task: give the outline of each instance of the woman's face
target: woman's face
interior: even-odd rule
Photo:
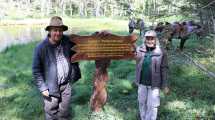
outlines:
[[[54,27],[50,29],[50,39],[53,41],[51,42],[58,43],[60,41],[63,35],[63,29],[60,27]]]
[[[148,47],[155,47],[156,45],[156,38],[151,36],[146,36],[145,41],[145,45]]]

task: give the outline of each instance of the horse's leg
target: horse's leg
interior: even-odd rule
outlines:
[[[168,50],[171,48],[172,44],[172,38],[171,37],[167,39],[167,43],[166,48]]]
[[[143,36],[143,32],[142,34],[143,31],[144,30],[140,29],[140,34],[139,32],[141,39]]]
[[[183,51],[184,45],[186,41],[188,38],[187,37],[183,37],[182,39],[181,37],[180,46],[180,50]]]
[[[132,34],[134,30],[134,28],[130,27],[129,28],[129,34]]]
[[[139,35],[140,33],[140,37],[142,37],[142,33],[141,28],[139,31],[140,31]]]
[[[144,29],[140,29],[140,36],[143,37],[144,35]]]
[[[169,48],[172,48],[173,46],[172,40],[174,36],[174,33],[171,33],[170,37],[168,38]]]

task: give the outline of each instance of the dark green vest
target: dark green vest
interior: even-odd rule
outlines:
[[[141,76],[140,80],[140,84],[146,85],[147,86],[151,86],[151,66],[152,56],[151,58],[152,54],[151,56],[152,52],[150,51],[148,51],[144,54],[146,55],[142,57],[144,57],[144,60],[142,64],[141,74],[140,78]]]

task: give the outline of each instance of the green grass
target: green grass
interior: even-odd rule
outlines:
[[[215,45],[213,36],[211,35],[212,36],[207,36],[207,37],[203,39],[199,39],[199,40],[195,38],[195,35],[193,39],[191,39],[187,40],[187,43],[185,43],[185,46],[187,50],[185,52],[190,55],[193,59],[203,65],[210,71],[214,73],[215,73]]]
[[[174,51],[169,51],[169,58],[170,67],[169,74],[169,81],[171,92],[170,96],[165,96],[161,92],[161,104],[158,116],[161,120],[194,120],[199,117],[203,120],[209,120],[214,118],[215,106],[215,98],[214,94],[215,88],[215,83],[214,79],[208,77],[194,66],[185,60],[187,59],[179,53],[175,53]],[[4,120],[42,120],[44,115],[42,106],[42,102],[40,94],[34,85],[32,79],[31,71],[32,57],[32,52],[38,41],[24,45],[20,45],[12,46],[0,54],[0,106],[1,110],[0,114],[0,118]],[[135,77],[135,61],[131,60],[121,60],[119,61],[113,60],[108,70],[108,73],[110,78],[107,85],[108,95],[107,103],[103,109],[103,113],[108,119],[123,120],[136,120],[138,108],[137,101],[137,88],[133,84]],[[80,65],[82,73],[82,79],[73,85],[74,92],[72,97],[71,108],[70,110],[73,116],[73,120],[86,120],[89,118],[90,114],[89,100],[92,93],[92,78],[95,66],[93,61],[81,61]],[[127,35],[127,24],[125,21],[121,21],[106,19],[74,19],[66,21],[71,26],[77,27],[79,29],[77,33],[83,35],[90,34],[96,30],[104,29],[108,29],[112,31],[116,34]],[[190,51],[201,43],[198,41],[192,42],[188,40],[185,51]],[[178,41],[174,41],[176,45]],[[208,44],[208,41],[204,42]]]

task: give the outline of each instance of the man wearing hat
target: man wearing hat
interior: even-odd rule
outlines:
[[[75,45],[68,39],[70,38],[62,33],[67,30],[69,30],[67,26],[63,24],[61,17],[55,16],[51,18],[50,23],[45,29],[48,33],[47,37],[37,45],[34,51],[32,70],[34,81],[36,84],[43,97],[44,105],[45,116],[46,120],[69,120],[69,110],[71,94],[71,87],[70,83],[74,83],[81,78],[80,68],[78,63],[71,63],[70,59],[75,52],[70,49]]]
[[[143,44],[137,48],[136,53],[136,61],[137,59],[136,68],[136,78],[135,82],[138,86],[138,96],[139,108],[141,120],[156,120],[157,116],[158,108],[160,104],[160,89],[164,89],[164,93],[168,93],[169,91],[168,87],[167,86],[167,68],[168,70],[167,57],[166,52],[159,46],[158,39],[155,31],[151,30],[146,32],[144,37],[143,40]]]

